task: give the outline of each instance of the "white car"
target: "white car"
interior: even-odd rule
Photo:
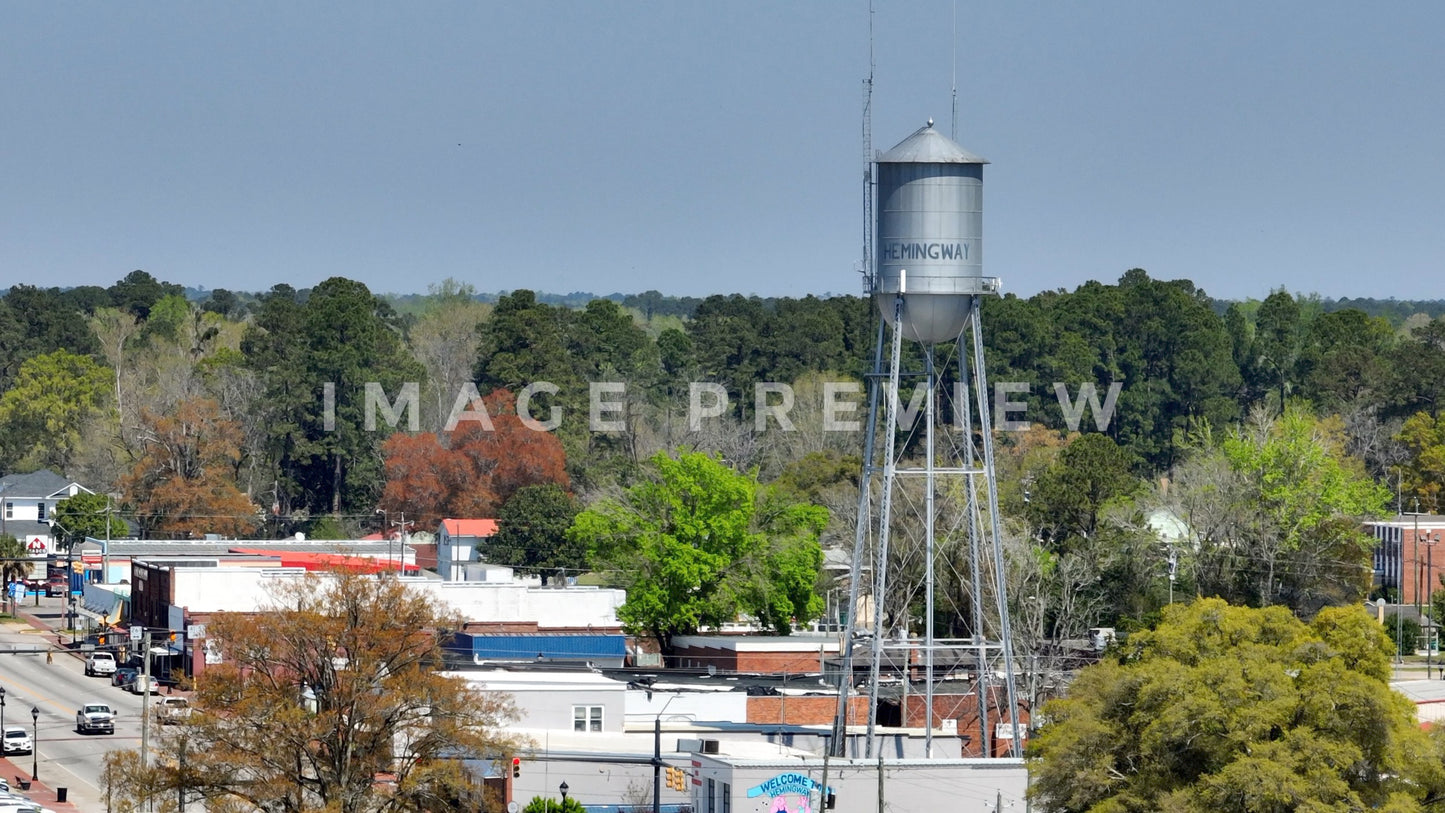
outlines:
[[[96,651],[91,653],[85,662],[85,676],[109,676],[114,674],[117,668],[117,664],[113,653],[104,651]]]
[[[114,734],[114,712],[108,704],[102,703],[89,703],[82,706],[76,713],[76,730],[80,733],[85,734],[96,732]]]
[[[156,714],[161,724],[176,723],[189,716],[192,710],[188,701],[185,697],[173,696],[159,698],[155,705]]]
[[[32,752],[32,742],[30,732],[21,726],[6,726],[0,739],[3,740],[3,751],[4,755],[15,754],[28,754]]]
[[[148,677],[143,674],[139,674],[135,678],[127,687],[133,694],[141,695],[146,693],[148,684],[150,694],[155,696],[158,692],[160,687],[159,681],[153,676]]]

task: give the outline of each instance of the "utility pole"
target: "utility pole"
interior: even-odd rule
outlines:
[[[885,813],[886,809],[885,792],[885,780],[884,763],[881,746],[878,756],[878,788],[877,813]]]
[[[151,670],[150,666],[151,660],[150,652],[152,643],[151,632],[147,629],[142,636],[143,654],[143,678],[144,682],[142,698],[141,739],[141,757],[142,769],[148,768],[148,745],[149,733]]]
[[[827,809],[829,769],[829,762],[831,755],[831,742],[825,748],[822,772],[822,782],[820,790],[820,794],[819,803],[815,810],[822,811]],[[829,735],[824,734],[825,742],[829,739]]]

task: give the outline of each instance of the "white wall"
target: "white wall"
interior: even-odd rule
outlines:
[[[618,627],[617,610],[625,600],[625,591],[584,587],[546,588],[520,583],[409,581],[412,588],[429,594],[470,621],[499,622],[535,622],[541,627]]]
[[[628,727],[649,729],[660,715],[664,723],[695,722],[700,723],[731,722],[741,723],[747,721],[747,696],[745,692],[733,691],[700,692],[696,691],[678,692],[654,690],[650,700],[644,691],[629,691],[626,696],[625,711]]]
[[[221,567],[214,568],[178,567],[171,570],[175,606],[187,608],[190,613],[233,612],[254,612],[275,601],[270,589],[279,579],[298,579],[306,572],[300,568]]]
[[[408,589],[428,595],[470,621],[536,623],[542,628],[579,627],[615,628],[619,625],[616,612],[625,599],[625,591],[583,587],[543,588],[521,583],[475,583],[404,579]],[[173,567],[174,604],[195,613],[228,611],[253,613],[271,600],[270,586],[278,578],[298,578],[305,572],[299,568],[222,567],[213,568]]]

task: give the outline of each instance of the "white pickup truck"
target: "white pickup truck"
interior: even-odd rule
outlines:
[[[114,734],[114,712],[108,704],[102,703],[86,703],[76,712],[76,731],[83,734],[95,732]]]
[[[86,676],[112,676],[118,667],[113,653],[105,651],[95,651],[88,656],[85,662],[84,671]]]

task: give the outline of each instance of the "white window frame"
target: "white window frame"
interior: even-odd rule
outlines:
[[[44,523],[47,519],[47,504],[42,500],[37,502],[37,520]]]
[[[4,515],[6,520],[14,519],[14,503],[7,501],[4,506]]]
[[[574,732],[597,733],[603,731],[604,709],[603,705],[587,704],[579,704],[572,707]]]

